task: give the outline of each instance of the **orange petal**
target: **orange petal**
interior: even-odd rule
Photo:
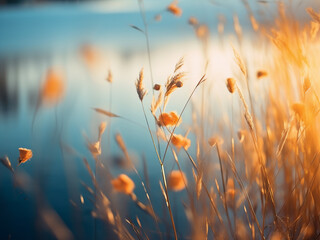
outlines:
[[[33,155],[32,150],[25,148],[19,148],[19,164],[23,163],[27,161],[32,158]]]

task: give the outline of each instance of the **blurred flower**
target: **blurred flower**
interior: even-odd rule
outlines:
[[[167,8],[167,10],[176,16],[180,17],[182,14],[182,9],[177,6],[178,2],[179,1],[173,1]]]
[[[160,126],[170,126],[179,125],[181,121],[179,121],[179,117],[176,112],[173,111],[169,113],[164,113],[160,114],[159,118],[158,123]]]
[[[134,187],[135,189],[135,185],[134,183],[128,176],[124,174],[120,174],[119,176],[111,181],[111,183],[113,187],[116,191],[121,192],[125,194],[129,194],[133,193]]]
[[[183,135],[179,135],[173,134],[171,141],[173,145],[177,147],[179,150],[182,146],[185,150],[189,150],[188,149],[191,145],[191,140],[187,138],[182,136]]]
[[[64,79],[62,75],[59,71],[52,69],[50,69],[47,73],[46,78],[41,90],[41,99],[44,103],[49,104],[54,104],[58,102],[62,97],[64,93],[65,88]]]
[[[184,173],[180,171],[176,170],[175,170],[170,173],[169,172],[168,179],[168,188],[171,190],[176,191],[180,191],[184,189],[186,187],[187,183],[187,179]]]

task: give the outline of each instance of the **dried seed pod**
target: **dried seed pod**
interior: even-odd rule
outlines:
[[[153,88],[154,90],[159,91],[161,89],[161,85],[157,84],[155,84]]]
[[[236,89],[236,81],[232,78],[227,78],[226,83],[226,85],[230,93],[234,93]]]
[[[179,89],[180,88],[183,86],[183,82],[181,81],[177,81],[176,85]]]
[[[257,71],[257,74],[256,75],[258,79],[262,78],[267,76],[268,74],[266,71],[261,70]]]

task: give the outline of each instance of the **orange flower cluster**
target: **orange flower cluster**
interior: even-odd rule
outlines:
[[[176,191],[180,191],[184,189],[186,187],[187,183],[187,179],[184,173],[177,170],[173,170],[168,176],[168,188],[171,190]]]
[[[33,155],[32,150],[25,148],[19,148],[19,164],[24,163],[30,159],[31,159]]]
[[[113,187],[116,191],[121,192],[128,195],[132,194],[135,187],[135,185],[133,181],[126,175],[124,174],[120,174],[119,176],[111,181],[111,183]]]
[[[173,145],[177,147],[179,150],[182,146],[185,150],[189,150],[188,149],[191,145],[191,140],[187,138],[182,136],[183,135],[179,135],[173,134],[171,141]]]
[[[171,111],[173,112],[168,113],[164,113],[160,114],[159,118],[158,123],[160,126],[172,126],[179,125],[181,121],[179,121],[179,117],[176,113],[176,112]]]

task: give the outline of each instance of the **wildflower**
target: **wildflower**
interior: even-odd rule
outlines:
[[[160,126],[170,126],[179,125],[181,121],[179,121],[179,115],[178,117],[177,113],[172,111],[173,112],[168,113],[164,113],[160,114],[159,118],[158,123]]]
[[[236,81],[232,78],[227,78],[226,83],[226,85],[230,93],[234,93],[236,89]]]
[[[62,96],[64,92],[64,88],[65,88],[63,79],[62,74],[57,71],[52,69],[47,72],[47,73],[44,85],[43,86],[41,92],[41,98],[44,102],[49,104],[56,103]]]
[[[178,17],[180,17],[182,14],[182,9],[177,6],[178,1],[173,1],[167,8],[167,10],[173,14],[174,15]]]
[[[19,164],[24,163],[30,159],[32,158],[33,154],[32,155],[32,150],[25,148],[19,148]]]
[[[126,175],[124,174],[120,174],[119,176],[111,181],[111,183],[113,187],[116,191],[121,192],[128,195],[132,194],[135,187],[135,185],[133,181]]]
[[[184,189],[186,187],[187,183],[187,179],[184,173],[180,171],[176,170],[175,170],[170,173],[169,172],[168,179],[168,188],[171,190],[176,191],[180,191]]]
[[[191,146],[191,142],[190,139],[187,138],[182,136],[183,135],[179,135],[173,134],[171,141],[173,145],[177,147],[179,150],[182,146],[185,150],[189,150],[187,149]]]

